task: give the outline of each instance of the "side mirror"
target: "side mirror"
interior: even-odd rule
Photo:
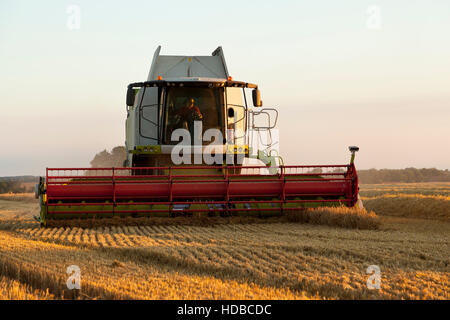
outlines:
[[[262,105],[261,96],[260,98],[260,93],[259,89],[255,88],[257,89],[253,89],[252,93],[253,103],[254,107],[261,107]]]
[[[132,87],[128,87],[127,91],[126,102],[127,106],[133,106],[135,101],[135,91]]]

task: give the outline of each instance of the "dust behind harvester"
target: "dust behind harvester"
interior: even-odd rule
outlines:
[[[269,137],[276,124],[278,113],[276,109],[263,107],[258,85],[234,80],[229,76],[222,49],[218,48],[209,56],[162,56],[159,46],[155,53],[147,81],[130,84],[127,91],[126,143],[127,157],[122,168],[49,168],[36,187],[36,195],[40,198],[41,210],[39,219],[43,226],[49,220],[83,218],[162,216],[188,215],[255,215],[260,216],[277,215],[307,207],[341,205],[354,206],[358,199],[358,179],[353,159],[358,147],[349,147],[352,155],[349,165],[286,166],[273,147],[276,141],[260,143],[262,135]],[[259,159],[260,166],[243,165],[245,158]],[[180,152],[180,140],[184,145]],[[250,96],[253,104],[248,104]]]

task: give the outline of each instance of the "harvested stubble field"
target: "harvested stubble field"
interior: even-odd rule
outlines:
[[[365,185],[361,189],[361,195],[367,208],[376,212],[379,217],[363,210],[356,214],[344,209],[307,211],[306,216],[298,215],[289,219],[269,219],[229,220],[225,222],[175,219],[168,221],[122,226],[112,223],[105,226],[82,227],[70,226],[41,229],[30,217],[37,212],[37,205],[30,195],[0,195],[0,299],[106,298],[121,299],[412,299],[449,299],[450,251],[450,213],[448,209],[450,184]],[[81,291],[69,291],[66,287],[68,265],[78,265],[81,270]],[[369,290],[366,284],[368,276],[365,271],[369,265],[378,265],[381,270],[381,290]],[[412,210],[404,202],[405,198],[415,202],[419,208]],[[424,209],[431,196],[431,204],[440,214]],[[398,199],[392,204],[385,199]]]
[[[362,185],[360,194],[366,208],[373,210],[380,215],[385,215],[403,217],[412,217],[430,219],[450,220],[450,183],[417,183],[395,184],[382,184]]]

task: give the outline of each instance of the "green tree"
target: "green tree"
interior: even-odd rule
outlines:
[[[94,158],[90,163],[92,168],[111,167],[122,167],[123,163],[126,158],[126,150],[124,146],[117,146],[112,149],[110,153],[106,149],[96,154]]]

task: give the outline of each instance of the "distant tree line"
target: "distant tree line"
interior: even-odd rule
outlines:
[[[14,177],[0,177],[0,193],[17,193],[32,192],[34,191],[33,187],[28,187],[24,185],[24,183],[29,182],[33,182],[33,183],[38,181],[38,177],[30,176],[18,176]]]
[[[6,180],[0,180],[0,193],[11,193],[9,192],[16,193],[22,193],[26,191],[24,186],[22,186],[20,182],[16,181]]]
[[[448,169],[444,170],[439,170],[435,168],[424,168],[420,169],[414,168],[407,168],[405,169],[380,169],[358,170],[358,175],[361,183],[365,184],[386,183],[430,182],[450,182],[450,172]]]

